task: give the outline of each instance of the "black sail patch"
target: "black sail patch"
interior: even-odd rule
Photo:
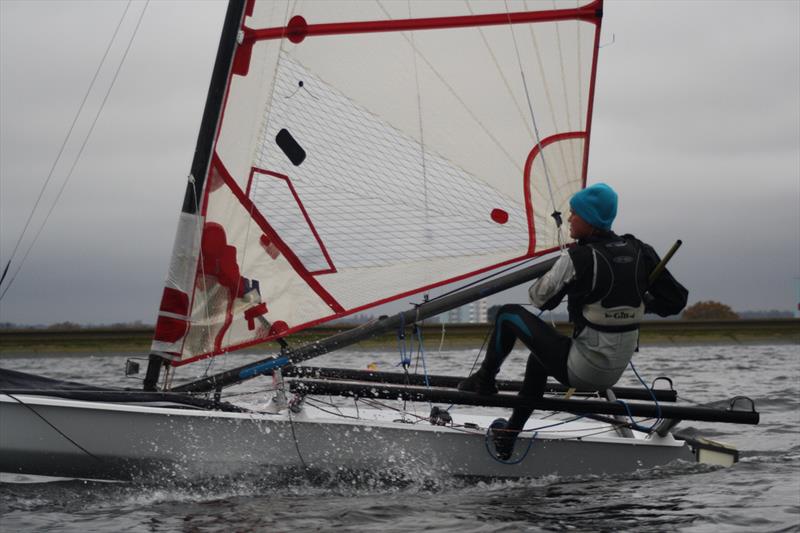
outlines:
[[[276,136],[276,142],[278,146],[295,166],[299,166],[306,158],[306,152],[288,131],[287,129],[281,129]]]

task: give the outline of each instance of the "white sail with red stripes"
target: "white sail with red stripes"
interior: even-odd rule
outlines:
[[[209,165],[195,213],[182,213],[152,350],[179,364],[269,340],[409,295],[552,251],[560,242],[551,212],[568,210],[568,198],[585,184],[601,11],[600,1],[563,2],[341,1],[281,1],[247,2]]]

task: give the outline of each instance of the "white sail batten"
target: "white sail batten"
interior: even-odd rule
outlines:
[[[153,349],[177,364],[251,345],[437,286],[554,250],[559,244],[552,211],[567,212],[569,197],[585,185],[601,2],[396,2],[282,1],[248,2],[198,214],[182,215]],[[540,141],[534,136],[529,108],[534,110]]]

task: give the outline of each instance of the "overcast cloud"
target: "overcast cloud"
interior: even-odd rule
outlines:
[[[606,2],[598,77],[589,172],[590,182],[605,181],[619,190],[621,205],[616,230],[634,233],[664,252],[677,237],[686,243],[670,267],[690,290],[690,301],[717,299],[739,310],[795,309],[795,278],[800,276],[800,1],[772,2]],[[21,323],[144,321],[154,323],[226,3],[153,1],[147,9],[135,41],[88,145],[48,224],[0,308],[0,320]],[[6,262],[122,11],[124,2],[28,2],[0,0],[0,260]],[[123,46],[145,4],[134,3],[119,36]],[[78,130],[86,132],[102,95],[94,94]],[[53,178],[55,194],[69,168],[64,163]],[[115,65],[125,46],[112,49],[111,63]],[[521,289],[505,297],[521,300]],[[68,154],[76,153],[79,143],[68,146]],[[41,202],[49,207],[52,195]]]

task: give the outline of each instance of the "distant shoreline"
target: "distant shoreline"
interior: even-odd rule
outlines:
[[[669,320],[644,322],[641,328],[641,345],[746,344],[800,344],[800,319],[766,319],[711,321],[691,321]],[[38,329],[0,330],[0,357],[11,357],[38,354],[113,354],[118,353],[147,354],[153,334],[152,328],[130,329],[90,329],[63,330]],[[426,349],[438,349],[441,343],[443,350],[481,346],[489,331],[489,324],[445,324],[444,342],[442,342],[442,324],[431,324],[423,328]],[[291,345],[301,345],[354,327],[345,326],[313,328],[287,339]],[[351,346],[350,350],[384,348],[395,349],[398,343],[396,333],[383,335]],[[277,344],[270,342],[263,345],[241,350],[246,353],[276,351]],[[571,331],[569,323],[556,323],[557,328],[566,334]]]

